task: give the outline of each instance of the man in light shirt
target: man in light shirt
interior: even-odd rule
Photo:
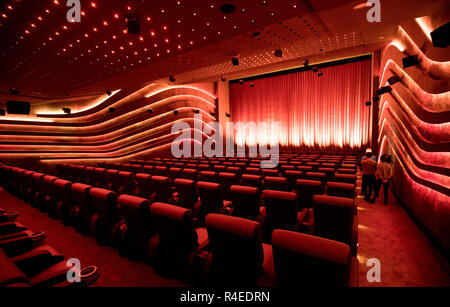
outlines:
[[[369,201],[372,194],[372,192],[375,180],[375,173],[377,166],[377,162],[372,159],[372,151],[368,149],[366,152],[366,154],[362,159],[361,165],[362,173],[362,190],[361,192],[364,196],[364,200]]]
[[[383,186],[384,194],[384,204],[387,205],[388,197],[388,193],[389,181],[392,177],[393,175],[393,171],[392,166],[388,163],[387,162],[387,156],[383,155],[380,158],[380,162],[377,167],[376,174],[375,172],[376,178],[374,186],[374,195],[371,201],[373,204],[378,196],[381,188],[381,186]]]

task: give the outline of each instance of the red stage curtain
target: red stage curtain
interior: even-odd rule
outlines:
[[[245,82],[243,85],[236,83],[230,84],[230,107],[233,121],[246,123],[251,122],[263,122],[269,124],[269,129],[261,130],[255,132],[248,129],[240,129],[235,131],[235,140],[238,145],[272,144],[278,144],[283,147],[307,148],[337,150],[357,149],[366,146],[369,140],[369,120],[370,108],[364,105],[370,98],[371,60],[363,60],[355,62],[321,68],[322,77],[310,70],[269,77]],[[274,123],[278,123],[279,129],[275,130]]]

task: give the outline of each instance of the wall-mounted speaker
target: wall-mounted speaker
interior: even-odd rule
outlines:
[[[446,24],[436,29],[432,32],[430,33],[434,47],[447,48],[450,44],[450,22],[447,22]]]
[[[71,114],[71,109],[69,108],[64,108],[62,109],[65,114]]]
[[[407,68],[413,66],[415,66],[419,64],[418,56],[417,55],[413,55],[411,56],[405,57],[402,59],[403,67],[403,68]]]
[[[239,59],[237,57],[233,57],[232,60],[232,65],[234,66],[238,66],[239,64]]]
[[[283,55],[283,51],[280,49],[276,49],[274,52],[274,56],[277,57],[281,58]]]
[[[397,76],[393,76],[389,78],[387,79],[389,80],[387,80],[390,85],[393,85],[399,82],[400,82],[401,79]]]
[[[131,34],[140,34],[140,26],[138,18],[139,17],[135,14],[128,14],[126,17],[126,24],[127,32]]]
[[[179,111],[178,113],[178,110],[174,110],[174,115],[178,115]]]
[[[379,96],[380,96],[386,93],[390,93],[392,90],[393,89],[389,86],[385,86],[383,87],[382,87],[376,91],[376,95]]]
[[[7,101],[7,110],[8,114],[12,114],[29,115],[30,113],[31,106],[30,103],[26,102],[18,101]]]

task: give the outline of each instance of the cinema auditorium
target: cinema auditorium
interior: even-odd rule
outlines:
[[[178,299],[192,302],[204,298],[215,302],[222,298],[271,300],[271,289],[322,287],[449,287],[450,235],[450,2],[446,0],[160,0],[1,0],[0,6],[0,287],[152,287],[186,289]],[[237,288],[247,292],[222,294],[202,293],[202,288]]]

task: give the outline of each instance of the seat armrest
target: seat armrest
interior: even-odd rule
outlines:
[[[25,231],[28,229],[23,226],[23,225],[17,222],[8,222],[4,223],[1,223],[0,226],[0,236],[7,235],[13,233],[15,233]]]
[[[352,287],[358,287],[358,267],[359,265],[357,257],[351,257],[349,275],[349,286]]]
[[[58,263],[64,261],[64,257],[49,246],[45,245],[42,245],[30,251],[18,256],[10,258],[11,261],[14,262],[17,267],[28,276],[31,277],[36,275],[41,272]]]
[[[353,217],[353,225],[351,237],[351,244],[352,256],[355,257],[356,257],[357,253],[358,239],[358,218],[355,214]]]

